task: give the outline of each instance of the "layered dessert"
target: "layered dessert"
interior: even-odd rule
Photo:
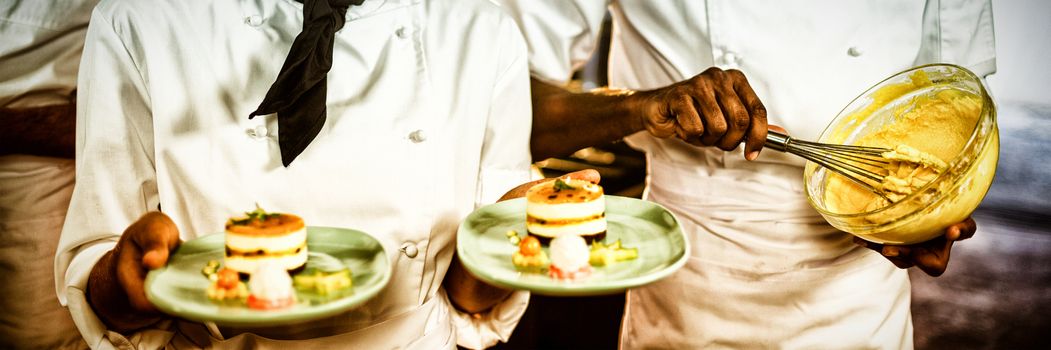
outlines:
[[[568,235],[579,236],[588,242],[605,239],[607,225],[605,214],[605,201],[602,187],[589,181],[570,179],[557,179],[533,186],[527,191],[526,198],[527,229],[529,234],[538,238],[540,242],[546,244],[555,238]]]
[[[293,273],[302,270],[306,263],[308,256],[306,241],[307,235],[303,220],[296,215],[280,213],[268,213],[260,209],[247,213],[245,217],[229,219],[225,227],[225,266],[242,274],[253,274],[261,264],[271,263]]]
[[[590,255],[590,251],[587,244],[582,237],[574,235],[563,235],[552,240],[550,246],[551,263],[549,269],[549,275],[555,279],[564,280],[574,280],[584,278],[590,275],[592,271],[592,267],[589,263]]]

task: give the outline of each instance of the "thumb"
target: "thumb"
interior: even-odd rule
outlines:
[[[166,266],[169,255],[168,247],[160,247],[158,248],[150,249],[145,252],[142,259],[142,264],[146,267],[151,270]]]
[[[588,181],[594,183],[599,183],[601,179],[600,173],[594,169],[585,169],[582,170],[566,174],[562,176],[563,178],[579,180]]]
[[[144,229],[137,236],[137,244],[143,253],[141,262],[147,268],[151,270],[165,266],[168,260],[170,251],[175,249],[180,243],[178,228],[171,219],[162,213],[153,211],[139,220]]]
[[[777,125],[770,124],[769,126],[768,124],[768,130],[772,130],[783,134],[788,134],[788,131],[782,127]]]

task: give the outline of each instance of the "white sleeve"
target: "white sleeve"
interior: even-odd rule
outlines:
[[[479,189],[475,205],[479,206],[494,203],[507,191],[529,180],[529,168],[531,164],[530,143],[530,135],[532,120],[529,74],[527,66],[526,49],[522,36],[511,20],[505,17],[500,26],[502,47],[498,48],[496,59],[499,60],[497,77],[492,90],[480,159]]]
[[[921,53],[917,63],[950,63],[963,66],[971,70],[979,77],[985,77],[996,72],[996,57],[992,7],[991,0],[945,0],[943,1],[929,1],[924,14],[924,26],[923,45],[929,48]]]
[[[499,74],[493,88],[480,160],[476,207],[494,202],[507,191],[529,180],[531,160],[529,141],[531,126],[531,102],[529,90],[529,74],[526,62],[526,47],[521,35],[510,19],[505,18],[500,27],[502,48],[498,48]],[[527,308],[530,294],[524,291],[517,291],[484,314],[472,315],[453,310],[453,321],[457,331],[457,344],[466,348],[477,349],[489,347],[500,341],[506,342]]]
[[[88,277],[95,263],[115,245],[124,229],[147,211],[157,209],[158,197],[155,178],[151,114],[148,92],[140,68],[120,36],[136,30],[125,21],[118,27],[106,15],[107,1],[93,11],[87,34],[79,73],[76,148],[76,182],[55,258],[56,292],[62,304],[68,307],[81,334],[92,348],[104,348],[133,346],[141,348],[158,348],[164,344],[136,344],[141,337],[131,336],[126,338],[114,332],[110,332],[95,314],[85,297]]]
[[[496,0],[516,21],[525,38],[529,48],[529,64],[533,76],[547,81],[563,83],[569,80],[573,72],[586,63],[596,48],[601,29],[602,21],[611,0]]]

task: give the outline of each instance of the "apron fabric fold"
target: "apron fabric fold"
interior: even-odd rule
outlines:
[[[649,185],[646,199],[664,205],[678,218],[691,245],[692,257],[680,271],[651,285],[628,291],[620,346],[625,349],[654,348],[754,348],[813,349],[908,349],[912,347],[909,285],[906,271],[898,269],[877,254],[853,244],[850,235],[832,228],[809,206],[801,192],[801,168],[787,166],[780,172],[762,174],[731,169],[703,170],[650,157]],[[775,176],[780,179],[756,179]]]

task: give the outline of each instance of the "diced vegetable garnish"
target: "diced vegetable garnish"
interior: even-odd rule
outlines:
[[[305,271],[293,277],[293,284],[297,289],[311,291],[324,296],[329,294],[335,292],[352,287],[351,273],[349,269],[345,269],[337,272],[326,272],[319,270],[309,271]]]
[[[207,276],[212,275],[217,273],[220,267],[220,263],[216,260],[209,260],[205,267],[203,267],[201,271],[203,275]]]
[[[607,245],[597,241],[593,243],[589,258],[589,263],[593,266],[605,266],[620,261],[631,260],[638,257],[638,248],[623,248],[619,239],[611,244]]]

